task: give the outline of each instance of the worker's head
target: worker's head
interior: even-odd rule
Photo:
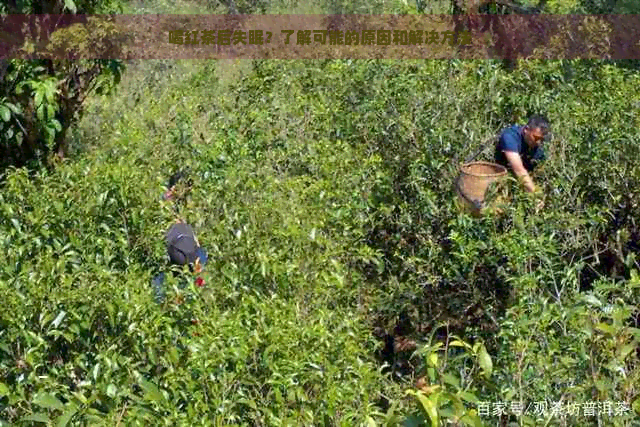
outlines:
[[[162,196],[163,200],[171,200],[178,195],[183,195],[187,193],[193,184],[193,180],[189,176],[191,170],[187,167],[171,176],[167,185],[167,189]]]
[[[539,146],[544,141],[548,134],[549,130],[549,125],[548,121],[544,116],[535,115],[530,118],[528,122],[525,126],[523,130],[523,135],[525,140],[530,147],[534,148]]]

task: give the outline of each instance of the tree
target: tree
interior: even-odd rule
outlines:
[[[12,57],[17,58],[0,61],[0,149],[6,154],[0,162],[0,168],[40,163],[54,153],[61,157],[65,156],[67,131],[81,115],[83,102],[90,93],[108,90],[119,82],[123,66],[122,62],[117,60],[80,59],[76,60],[56,59],[18,59],[37,42],[44,42],[49,46],[55,47],[63,38],[82,37],[92,49],[113,49],[112,45],[97,42],[113,34],[114,28],[106,22],[95,19],[50,19],[53,14],[105,14],[121,12],[120,0],[35,0],[20,2],[10,0],[0,8],[3,15],[0,21],[5,34],[18,31],[21,37],[15,37],[10,40],[26,41],[23,45],[13,47]],[[77,51],[75,56],[81,58],[85,52]],[[25,27],[18,25],[28,20],[29,25]],[[26,18],[18,15],[39,15]]]

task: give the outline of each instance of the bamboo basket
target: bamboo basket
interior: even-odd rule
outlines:
[[[460,172],[456,180],[456,188],[459,201],[463,208],[470,209],[474,215],[481,215],[484,208],[486,208],[485,197],[488,186],[493,183],[500,180],[508,174],[506,168],[498,164],[488,162],[479,161],[464,164],[460,166]]]

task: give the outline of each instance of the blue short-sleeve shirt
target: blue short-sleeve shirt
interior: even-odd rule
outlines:
[[[503,151],[508,151],[520,153],[524,167],[529,171],[534,170],[537,165],[545,159],[545,154],[541,145],[532,150],[527,144],[522,133],[523,125],[513,125],[503,131],[496,146],[495,157],[495,162],[509,168],[510,165]]]

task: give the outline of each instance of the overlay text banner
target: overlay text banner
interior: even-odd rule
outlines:
[[[217,15],[6,15],[0,18],[0,59],[24,58],[79,59],[364,59],[432,59],[535,58],[546,59],[583,58],[606,59],[640,59],[640,15],[538,15]]]

